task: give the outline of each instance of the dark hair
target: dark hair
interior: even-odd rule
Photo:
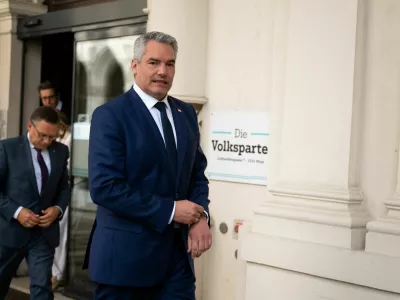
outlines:
[[[50,107],[46,106],[40,106],[33,112],[31,116],[30,121],[34,123],[42,121],[44,121],[51,124],[59,124],[60,120],[59,115],[56,110]]]
[[[45,81],[41,83],[40,84],[38,87],[38,92],[40,93],[41,90],[53,89],[56,94],[58,92],[56,86],[49,81]]]

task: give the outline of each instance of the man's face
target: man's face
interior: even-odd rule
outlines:
[[[147,94],[161,101],[166,96],[172,85],[175,72],[175,56],[174,51],[171,45],[161,43],[154,41],[150,41],[146,43],[144,55],[139,63],[135,58],[132,62],[131,68],[134,75],[136,84]]]
[[[39,92],[42,103],[45,106],[49,106],[53,108],[56,108],[58,101],[56,94],[54,89],[44,89]]]
[[[46,121],[39,121],[35,123],[30,121],[28,124],[29,137],[30,141],[34,147],[40,150],[44,150],[48,148],[51,144],[57,137],[59,132],[59,126],[56,124],[47,123]]]

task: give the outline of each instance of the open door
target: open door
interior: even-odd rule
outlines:
[[[130,64],[133,57],[133,45],[135,40],[143,31],[143,27],[137,28],[130,26],[98,31],[80,32],[75,34],[73,99],[74,99],[72,118],[72,148],[71,155],[72,195],[69,220],[68,259],[68,279],[65,294],[71,297],[93,299],[94,285],[89,278],[87,270],[83,271],[82,266],[91,229],[95,218],[96,208],[90,197],[88,179],[88,147],[91,117],[94,109],[130,89],[133,83],[133,76],[130,69]]]

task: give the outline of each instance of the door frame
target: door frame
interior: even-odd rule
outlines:
[[[141,19],[136,19],[136,23],[129,25],[119,26],[108,28],[100,28],[93,30],[76,32],[74,35],[73,72],[72,89],[71,122],[71,126],[73,126],[77,109],[77,96],[76,92],[77,86],[77,43],[84,41],[108,39],[126,36],[139,35],[146,32],[147,18],[145,21],[142,17]],[[67,253],[66,272],[65,276],[66,280],[65,293],[68,296],[73,296],[90,299],[90,294],[93,287],[90,283],[80,282],[78,284],[74,283],[68,282],[70,269],[69,241],[71,241],[72,235],[71,225],[72,219],[72,209],[70,209],[68,226]],[[72,129],[71,151],[70,156],[70,164],[72,169],[74,157],[74,133]],[[74,177],[71,173],[71,194],[74,181]]]

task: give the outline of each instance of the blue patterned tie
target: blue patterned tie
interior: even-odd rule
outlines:
[[[170,162],[173,174],[176,176],[177,170],[177,153],[175,140],[173,132],[172,126],[167,116],[166,107],[166,103],[160,101],[154,105],[160,111],[164,137],[166,148]]]

